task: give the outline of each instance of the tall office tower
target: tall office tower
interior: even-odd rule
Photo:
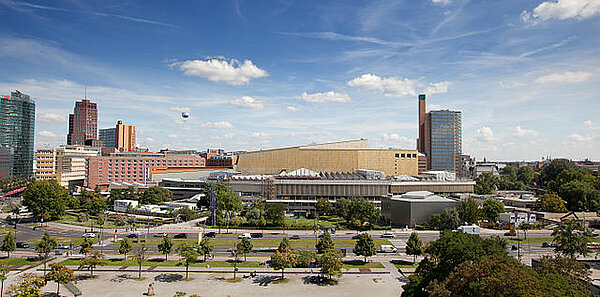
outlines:
[[[122,125],[122,121],[118,121],[115,128],[116,132],[116,148],[120,151],[131,151],[135,150],[136,146],[136,126]]]
[[[10,96],[4,95],[0,95],[0,146],[4,148],[4,151],[10,153],[10,177],[29,177],[33,176],[34,142],[35,116],[35,102],[31,100],[29,96],[18,91],[14,91]]]
[[[97,104],[89,100],[85,99],[75,103],[74,113],[69,115],[69,132],[67,136],[67,145],[85,145],[87,140],[89,144],[95,145],[99,144],[93,140],[97,140]]]
[[[99,138],[103,143],[103,147],[106,148],[116,148],[116,128],[112,128],[100,129],[99,132]]]
[[[428,170],[443,171],[447,171],[457,173],[460,171],[460,167],[462,150],[462,130],[461,111],[440,110],[425,112],[426,105],[425,94],[419,95],[419,130],[418,151],[426,155]]]

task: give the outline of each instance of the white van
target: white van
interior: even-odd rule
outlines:
[[[251,233],[244,233],[239,235],[238,234],[238,239],[246,238],[247,239],[251,239]]]
[[[381,245],[379,248],[378,252],[385,253],[396,253],[397,251],[397,249],[392,245]]]
[[[464,233],[469,234],[476,235],[480,235],[480,227],[476,225],[464,225],[466,226],[462,226],[458,227],[458,230]]]

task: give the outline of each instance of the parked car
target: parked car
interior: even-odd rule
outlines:
[[[557,247],[557,243],[553,242],[543,242],[542,245],[542,247]]]
[[[251,238],[251,234],[249,233],[244,233],[239,235],[238,234],[238,239],[240,239],[244,238],[249,239]]]
[[[154,234],[154,238],[155,237],[161,238],[169,236],[167,234],[163,232],[164,233],[158,233]]]
[[[182,239],[187,239],[187,237],[188,237],[186,233],[181,233],[174,235],[173,238]]]
[[[129,234],[125,237],[130,238],[137,238],[135,239],[139,238],[139,235],[135,233],[131,233],[133,234]]]
[[[69,245],[63,244],[64,243],[60,243],[58,244],[57,245],[57,249],[69,249]]]
[[[396,253],[397,251],[397,250],[394,246],[390,245],[381,245],[379,248],[378,252],[387,253]]]
[[[94,233],[86,233],[81,236],[84,238],[95,238],[96,236],[96,234]]]
[[[16,245],[17,248],[28,248],[31,246],[27,243],[23,242],[17,242]]]
[[[392,233],[383,233],[381,236],[381,238],[393,238],[396,236]]]
[[[253,238],[263,238],[263,233],[250,233],[252,239]]]
[[[352,236],[352,239],[360,239],[360,238],[362,234],[359,234]]]
[[[591,232],[586,232],[585,235],[589,237],[595,237],[599,236],[599,234],[594,232],[589,231]]]
[[[300,235],[293,235],[289,237],[291,238],[289,239],[301,239]]]
[[[214,237],[212,238],[216,237],[216,232],[206,232],[208,233],[204,233],[203,236],[206,237]]]

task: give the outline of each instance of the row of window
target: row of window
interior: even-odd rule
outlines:
[[[415,153],[412,154],[408,153],[409,154],[405,153],[396,153],[395,156],[397,158],[417,158],[417,154]]]

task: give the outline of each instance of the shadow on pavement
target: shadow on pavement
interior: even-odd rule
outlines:
[[[280,277],[278,276],[268,276],[264,275],[262,276],[258,276],[253,279],[253,283],[256,284],[258,284],[260,286],[267,286],[275,280],[280,279]]]
[[[315,284],[319,286],[330,286],[337,285],[338,281],[333,279],[329,279],[318,275],[314,275],[312,276],[307,276],[303,277],[303,283],[306,284]]]
[[[184,277],[183,276],[179,274],[175,274],[171,273],[172,274],[165,273],[163,273],[154,277],[154,280],[160,282],[168,282],[166,283],[175,282],[180,280]]]
[[[119,274],[121,275],[117,275],[111,279],[109,280],[112,282],[122,282],[126,280],[133,279],[133,277],[131,275],[127,274]]]

